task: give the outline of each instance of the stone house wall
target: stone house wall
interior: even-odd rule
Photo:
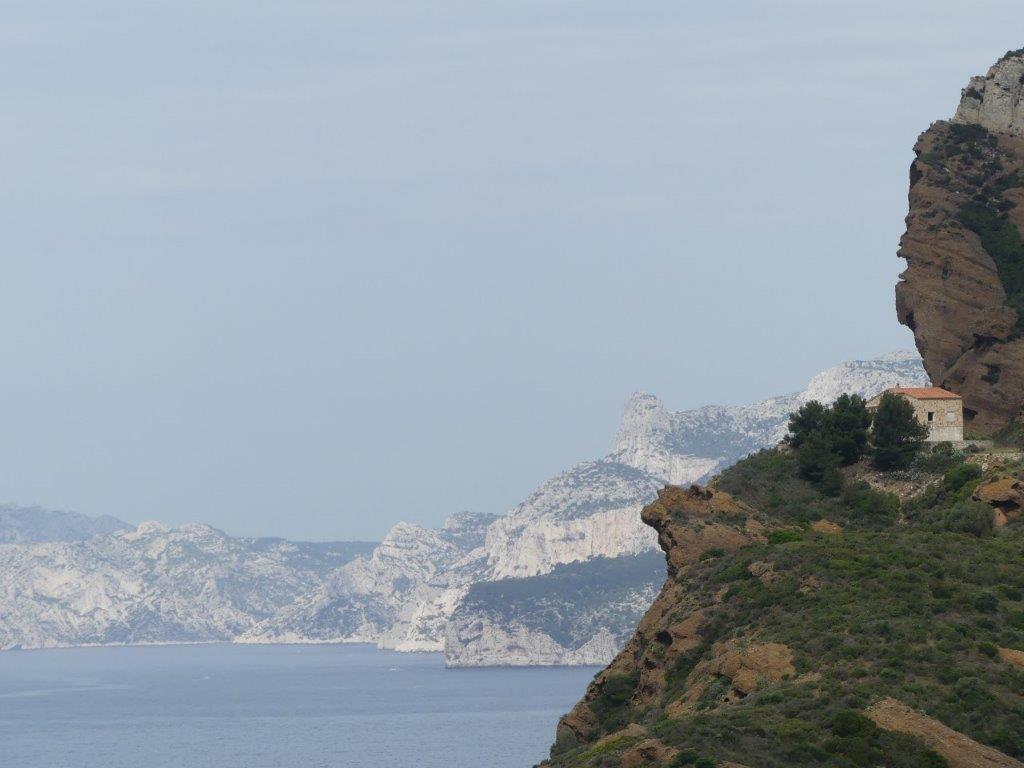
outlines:
[[[949,442],[958,443],[964,441],[963,401],[959,399],[919,399],[903,393],[898,393],[912,404],[917,421],[929,427],[928,442]],[[876,409],[881,399],[880,394],[869,401],[867,405],[872,412]]]

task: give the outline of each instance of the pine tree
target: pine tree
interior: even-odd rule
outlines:
[[[818,401],[812,400],[790,415],[789,422],[789,434],[785,440],[795,448],[800,448],[808,437],[810,435],[821,430],[826,420],[828,409]]]
[[[800,477],[814,484],[821,484],[826,478],[830,478],[838,463],[838,458],[832,450],[829,441],[823,431],[819,429],[810,433],[803,441],[798,451],[797,456],[798,469]]]
[[[873,445],[873,463],[876,468],[883,470],[903,469],[909,466],[915,456],[921,449],[929,433],[928,428],[916,419],[912,404],[905,398],[890,392],[883,395],[874,416],[871,436]]]
[[[857,462],[865,452],[868,444],[868,432],[872,422],[871,416],[866,407],[866,401],[858,395],[842,394],[828,410],[823,428],[831,445],[831,449],[839,458],[840,465],[849,465]]]

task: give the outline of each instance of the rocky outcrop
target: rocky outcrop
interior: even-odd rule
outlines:
[[[558,741],[585,744],[598,719],[592,703],[602,696],[606,686],[617,678],[636,679],[634,698],[639,705],[656,703],[667,685],[666,671],[674,666],[682,656],[702,644],[698,629],[704,617],[704,611],[693,595],[685,593],[675,577],[709,551],[731,551],[764,538],[764,529],[753,510],[724,493],[695,486],[686,489],[669,485],[660,491],[656,500],[643,509],[643,520],[657,531],[659,543],[666,554],[669,576],[656,600],[640,622],[633,637],[606,669],[599,673],[583,698],[558,724]]]
[[[791,511],[756,511],[737,497],[755,498],[786,463],[765,454],[736,471],[748,486],[732,484],[736,497],[715,489],[667,487],[643,511],[643,519],[656,529],[668,563],[668,579],[626,646],[590,685],[582,700],[559,722],[548,765],[558,768],[598,768],[629,763],[648,768],[698,764],[748,764],[816,766],[859,762],[874,765],[939,765],[942,757],[954,768],[1017,768],[1024,753],[1017,710],[1018,666],[1024,654],[995,644],[997,638],[1018,636],[1012,626],[1020,597],[1012,590],[1000,590],[1008,599],[996,598],[991,578],[1017,584],[1021,528],[1011,525],[997,536],[952,535],[906,521],[877,532],[851,521],[840,534],[792,525]],[[936,640],[962,625],[959,616],[919,605],[950,594],[945,572],[924,569],[940,553],[954,549],[959,569],[957,587],[973,595],[977,610],[985,614],[988,634],[938,652]],[[871,647],[909,659],[907,669],[877,668],[862,662]],[[972,701],[986,701],[991,708],[979,719]],[[885,697],[907,695],[915,708]],[[804,499],[812,507],[824,497]]]
[[[796,673],[792,653],[787,646],[777,643],[765,643],[729,641],[715,647],[709,659],[698,664],[688,676],[685,683],[685,695],[677,701],[670,704],[666,711],[671,717],[693,712],[698,701],[704,699],[706,704],[713,706],[735,702],[757,691],[760,686],[794,677]],[[708,692],[717,687],[717,694],[709,700]]]
[[[638,554],[655,548],[655,536],[639,519],[639,509],[663,484],[658,478],[628,465],[608,460],[601,460],[578,465],[541,484],[524,502],[499,519],[488,529],[484,546],[487,562],[487,578],[491,580],[532,576],[549,572],[558,564],[582,561],[592,558]]]
[[[972,77],[962,93],[961,101],[952,120],[956,123],[979,125],[990,131],[1015,136],[1024,136],[1024,108],[1021,103],[1024,92],[1024,51],[1009,52],[990,68],[985,76]]]
[[[951,768],[1024,768],[1023,763],[992,748],[981,744],[931,718],[916,711],[893,698],[885,698],[869,708],[866,714],[878,727],[915,736],[946,760]]]
[[[989,481],[978,486],[971,496],[976,500],[984,502],[994,507],[994,525],[999,528],[1020,517],[1021,509],[1024,504],[1024,484],[1016,477],[1003,477]]]
[[[1024,651],[1014,649],[999,647],[998,653],[1001,660],[1015,667],[1024,669]]]
[[[932,383],[963,395],[965,406],[965,429],[969,435],[988,436],[1019,418],[1024,401],[1024,252],[1019,230],[1024,224],[1024,138],[1020,105],[1024,52],[1007,53],[984,77],[973,78],[964,92],[954,120],[936,122],[918,140],[910,173],[909,211],[898,255],[908,262],[896,290],[898,319],[912,330]]]

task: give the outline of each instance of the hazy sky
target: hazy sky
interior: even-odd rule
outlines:
[[[966,80],[1024,41],[1019,2],[631,2],[534,0],[453,2],[56,1],[0,1],[2,273],[0,277],[0,499],[138,520],[205,521],[235,533],[326,539],[378,538],[398,519],[434,524],[458,509],[502,512],[554,471],[608,451],[623,398],[638,388],[659,394],[671,408],[746,401],[797,389],[822,367],[912,345],[892,306],[912,144],[932,120],[950,116]]]

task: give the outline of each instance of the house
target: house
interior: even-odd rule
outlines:
[[[867,402],[867,409],[873,412],[878,406],[884,393],[891,393],[905,397],[913,406],[915,415],[919,422],[927,426],[929,430],[928,442],[962,442],[964,437],[963,402],[961,396],[947,390],[936,387],[913,388],[909,387],[897,387],[884,391]]]

